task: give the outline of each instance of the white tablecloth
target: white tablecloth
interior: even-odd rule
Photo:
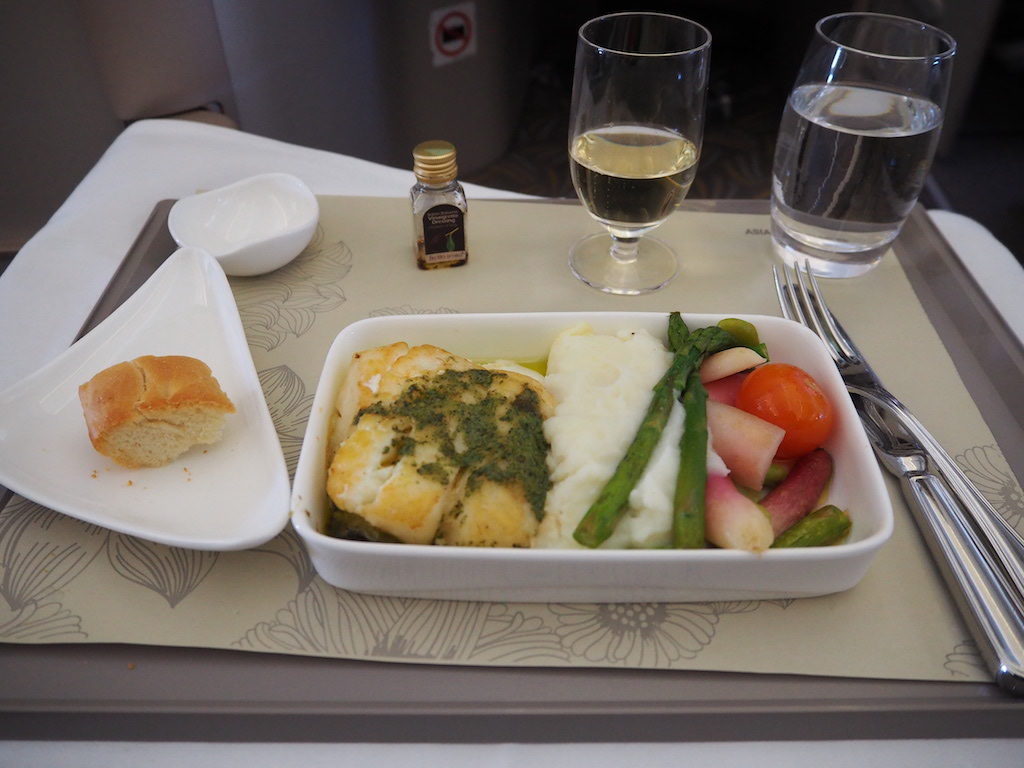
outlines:
[[[227,184],[255,174],[282,170],[300,177],[316,194],[406,197],[413,182],[411,170],[388,167],[341,155],[300,147],[216,126],[177,120],[146,120],[131,125],[119,137],[43,229],[25,245],[0,279],[0,387],[10,385],[58,355],[70,344],[157,203]],[[956,214],[935,211],[933,219],[1018,334],[1024,339],[1024,306],[1017,297],[1024,295],[1024,271],[1005,247],[976,222]],[[523,198],[517,193],[465,185],[470,198]]]
[[[411,169],[399,169],[327,152],[292,145],[225,128],[179,120],[149,120],[132,124],[120,135],[46,226],[23,247],[0,280],[0,389],[29,374],[64,350],[72,341],[157,203],[222,186],[258,173],[287,172],[301,178],[316,194],[406,197],[414,181]],[[468,197],[512,198],[524,196],[465,184]]]
[[[179,744],[128,742],[0,743],[0,765],[24,768],[49,768],[74,765],[78,768],[124,768],[145,765],[149,768],[171,768],[190,764],[213,768],[267,768],[285,765],[308,768],[416,766],[420,768],[558,768],[572,764],[598,768],[620,768],[641,763],[647,768],[673,768],[686,765],[714,766],[718,768],[821,768],[863,768],[965,768],[969,766],[1011,766],[1019,764],[1022,742],[1011,739],[966,740],[842,741],[651,744],[563,744],[537,745],[505,744],[458,745],[434,744],[377,745],[373,744]]]

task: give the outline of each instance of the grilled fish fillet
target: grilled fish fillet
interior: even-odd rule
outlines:
[[[517,372],[492,370],[431,345],[409,348],[401,343],[358,353],[337,400],[336,448],[328,471],[327,492],[338,509],[357,516],[385,535],[407,543],[512,547],[529,547],[541,516],[548,486],[543,420],[553,411],[550,398],[540,381]]]

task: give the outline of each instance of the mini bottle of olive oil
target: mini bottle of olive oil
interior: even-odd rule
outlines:
[[[414,171],[417,182],[411,189],[417,266],[422,269],[461,266],[467,262],[466,223],[468,208],[463,188],[457,179],[456,149],[450,142],[434,140],[421,143],[413,149]]]

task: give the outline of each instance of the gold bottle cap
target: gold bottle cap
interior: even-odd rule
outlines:
[[[450,142],[439,140],[433,140],[420,143],[414,148],[413,153],[414,165],[413,170],[416,178],[425,183],[441,183],[454,180],[457,176],[456,149]]]

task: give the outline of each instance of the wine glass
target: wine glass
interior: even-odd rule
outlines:
[[[585,283],[609,293],[636,295],[656,290],[668,283],[677,272],[677,256],[666,243],[644,235],[665,221],[686,196],[694,178],[702,144],[711,36],[707,29],[692,21],[668,14],[627,12],[603,16],[586,22],[578,32],[569,132],[570,169],[575,191],[591,216],[608,231],[584,237],[571,248],[568,262],[574,274]]]

